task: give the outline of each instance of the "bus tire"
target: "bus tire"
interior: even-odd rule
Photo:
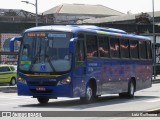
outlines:
[[[134,97],[135,89],[135,83],[132,81],[130,81],[128,85],[128,91],[126,92],[119,93],[119,97],[122,98],[133,98]]]
[[[133,81],[131,80],[128,85],[128,89],[127,96],[129,98],[133,98],[134,97],[135,89],[135,85]]]
[[[84,103],[89,103],[93,102],[95,97],[94,98],[94,93],[93,89],[89,84],[86,89],[86,96],[85,97],[81,97],[80,100]]]
[[[127,97],[127,93],[119,93],[119,97],[122,98],[126,98]]]
[[[38,97],[37,99],[40,104],[47,104],[49,100],[49,98],[43,97]]]

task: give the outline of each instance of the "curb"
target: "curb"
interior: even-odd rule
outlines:
[[[160,79],[155,79],[157,80],[152,80],[152,84],[160,83]]]
[[[16,93],[17,91],[17,86],[0,86],[0,92],[9,93]]]

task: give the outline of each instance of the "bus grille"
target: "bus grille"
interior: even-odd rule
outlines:
[[[56,86],[58,84],[56,82],[50,81],[27,81],[27,84],[31,86],[37,86],[41,85],[46,86]]]

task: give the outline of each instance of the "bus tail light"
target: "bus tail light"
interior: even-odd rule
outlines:
[[[66,77],[68,78],[61,80],[56,84],[58,85],[67,84],[71,82],[71,78],[70,77]]]

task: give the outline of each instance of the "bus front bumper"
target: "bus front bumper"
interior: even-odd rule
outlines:
[[[29,86],[26,84],[20,83],[22,82],[17,82],[17,91],[19,96],[31,96],[38,97],[43,96],[52,97],[50,98],[55,97],[72,97],[72,85],[70,84],[66,84],[54,86]]]

